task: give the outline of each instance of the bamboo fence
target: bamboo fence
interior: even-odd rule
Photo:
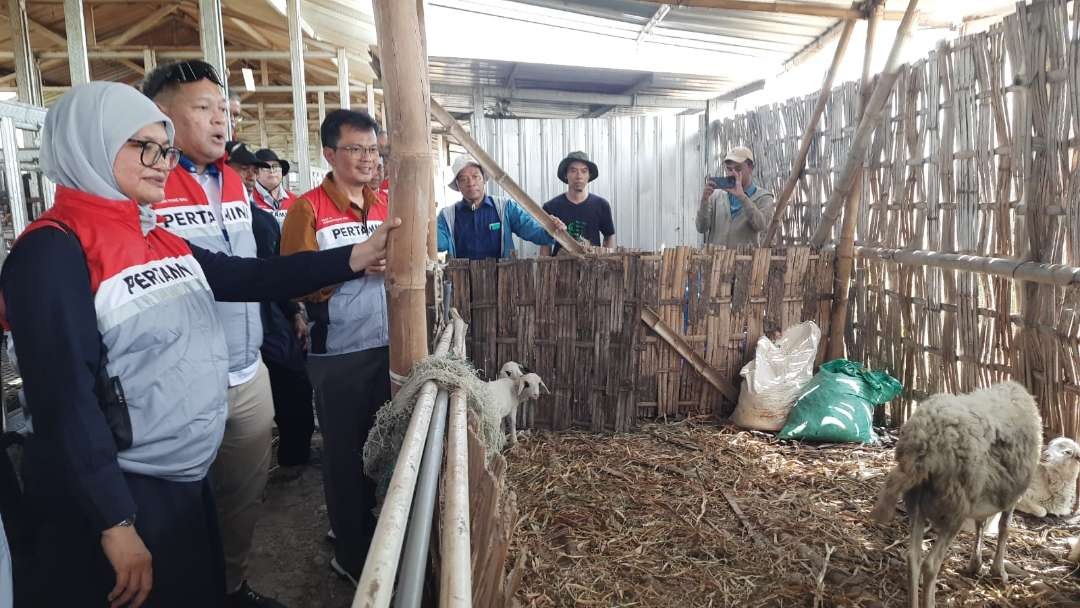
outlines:
[[[658,253],[630,253],[515,260],[451,261],[445,273],[453,285],[452,304],[472,328],[467,348],[471,361],[491,378],[506,361],[515,360],[538,372],[552,392],[525,413],[525,427],[560,430],[575,426],[597,431],[629,431],[639,419],[709,413],[725,414],[730,404],[667,344],[651,333],[641,321],[642,307],[649,307],[731,385],[737,385],[739,370],[751,358],[758,338],[808,319],[817,322],[826,336],[833,286],[832,254],[816,254],[807,247],[743,250],[677,247]]]
[[[863,162],[856,246],[906,251],[917,250],[1080,266],[1080,11],[1063,0],[1035,0],[987,31],[943,43],[925,59],[903,66]],[[909,390],[890,411],[896,424],[905,420],[915,399],[940,391],[963,392],[1009,377],[1023,381],[1038,398],[1049,431],[1080,438],[1080,287],[1024,282],[1012,278],[864,257],[858,257],[851,286],[851,307],[845,329],[849,356],[895,374]],[[858,104],[857,82],[835,87],[809,153],[805,169],[780,227],[785,245],[804,245],[815,230],[849,148]],[[757,179],[768,189],[778,193],[788,175],[816,94],[756,110],[709,126],[712,148],[719,154],[733,145],[750,145],[758,155]]]

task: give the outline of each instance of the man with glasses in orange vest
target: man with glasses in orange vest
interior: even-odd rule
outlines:
[[[363,474],[363,446],[374,423],[377,410],[390,398],[388,315],[383,277],[369,268],[364,276],[305,297],[309,320],[310,343],[307,361],[308,376],[315,391],[316,410],[323,439],[323,485],[335,548],[330,567],[340,576],[357,585],[375,528],[375,483]],[[281,255],[332,248],[366,241],[388,217],[388,206],[370,187],[380,157],[377,122],[367,113],[341,109],[328,113],[320,129],[323,155],[332,170],[318,187],[300,196],[289,209],[284,224],[281,245]]]

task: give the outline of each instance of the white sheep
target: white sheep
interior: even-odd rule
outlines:
[[[1041,419],[1033,398],[1021,384],[1005,382],[964,395],[937,394],[923,401],[902,429],[895,451],[896,465],[885,481],[872,514],[874,520],[883,523],[892,518],[898,498],[902,496],[911,518],[911,534],[909,548],[909,587],[911,606],[917,608],[920,574],[924,590],[923,607],[934,607],[936,581],[945,553],[966,518],[975,519],[976,543],[969,565],[969,573],[977,573],[981,566],[982,530],[986,519],[1001,511],[998,541],[991,572],[1007,582],[1004,560],[1008,528],[1014,507],[1029,484],[1038,464],[1041,441]],[[921,548],[927,520],[939,533],[924,562]]]
[[[1065,516],[1072,514],[1077,480],[1080,469],[1080,446],[1072,439],[1065,437],[1059,437],[1052,440],[1043,451],[1043,459],[1032,479],[1031,484],[1016,506],[1017,510],[1039,517],[1044,517],[1048,514]]]
[[[499,419],[507,421],[509,425],[511,446],[517,443],[516,423],[518,407],[521,403],[538,398],[542,389],[546,394],[550,392],[539,376],[534,373],[527,373],[517,378],[502,377],[487,383],[492,405]]]
[[[512,379],[522,377],[527,371],[525,367],[514,361],[506,361],[500,370],[499,374],[499,378],[510,378]]]

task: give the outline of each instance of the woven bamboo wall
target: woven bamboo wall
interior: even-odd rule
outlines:
[[[856,238],[857,245],[1015,258],[1080,267],[1080,9],[1069,15],[1064,0],[1037,0],[986,32],[957,39],[902,70],[865,160],[862,203]],[[847,330],[851,356],[895,373],[910,390],[893,413],[898,423],[910,412],[911,400],[940,391],[966,391],[1008,376],[1023,381],[1038,397],[1051,432],[1080,437],[1080,287],[1024,286],[1008,279],[858,259],[852,287],[852,307]],[[834,89],[801,180],[783,224],[785,243],[804,243],[816,227],[853,133],[858,85],[851,83]],[[710,133],[717,151],[749,142],[761,158],[758,177],[766,187],[779,191],[788,174],[798,141],[815,98],[811,96],[764,108],[719,124]]]
[[[596,431],[627,431],[641,418],[707,413],[724,410],[721,395],[667,345],[651,333],[640,320],[642,305],[653,309],[734,386],[743,363],[749,360],[758,337],[805,320],[815,320],[826,334],[832,294],[833,266],[831,254],[815,254],[808,247],[744,250],[678,248],[665,249],[661,254],[624,253],[576,258],[567,257],[513,260],[451,261],[446,274],[453,285],[452,304],[471,326],[467,350],[471,361],[491,378],[508,359],[524,363],[543,378],[554,394],[542,397],[524,426],[559,430],[578,425]]]

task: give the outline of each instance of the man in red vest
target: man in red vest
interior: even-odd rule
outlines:
[[[390,398],[388,318],[383,277],[369,271],[365,276],[305,297],[310,326],[310,344],[307,363],[309,377],[315,390],[317,414],[323,436],[323,480],[328,513],[335,542],[335,552],[329,566],[356,585],[375,529],[375,484],[363,474],[362,450],[378,409]],[[388,206],[369,188],[380,155],[377,142],[378,124],[366,113],[338,109],[327,115],[320,129],[324,156],[331,168],[320,186],[300,196],[287,212],[281,242],[282,256],[302,251],[322,250],[365,241],[388,216]]]
[[[288,175],[290,168],[288,161],[279,159],[276,153],[269,149],[264,148],[255,152],[255,156],[263,165],[258,168],[252,194],[252,199],[256,206],[272,215],[278,220],[279,226],[283,225],[286,214],[297,197],[284,187],[284,176]]]
[[[252,227],[251,209],[240,175],[226,164],[225,145],[228,135],[227,103],[221,81],[213,67],[204,61],[192,60],[161,66],[146,76],[142,89],[173,122],[176,130],[175,145],[184,152],[179,165],[169,173],[165,187],[165,200],[154,206],[159,225],[203,249],[243,257],[256,258],[256,243]],[[259,352],[263,334],[258,303],[217,302],[217,308],[223,324],[229,359],[228,416],[223,439],[211,470],[211,480],[219,516],[226,567],[226,590],[229,606],[285,608],[278,601],[257,594],[246,582],[249,553],[271,459],[271,431],[274,412],[269,376]]]

